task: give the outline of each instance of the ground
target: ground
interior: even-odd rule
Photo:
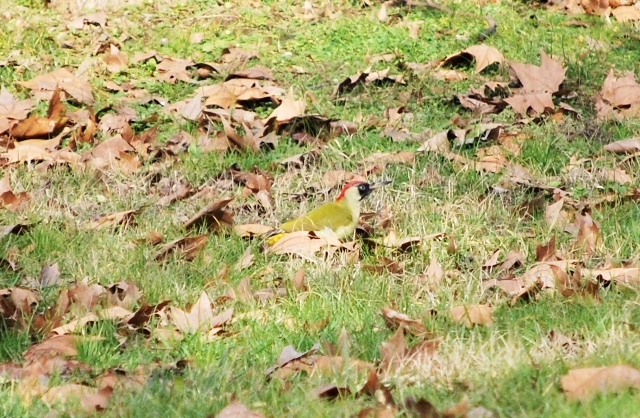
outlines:
[[[375,2],[213,1],[146,2],[106,11],[106,24],[88,16],[73,28],[72,19],[90,12],[55,10],[37,2],[10,0],[0,7],[0,82],[16,102],[31,99],[30,113],[62,125],[45,136],[23,134],[15,127],[24,117],[0,115],[13,127],[0,133],[3,179],[16,200],[3,193],[0,223],[14,231],[0,237],[3,336],[0,341],[2,416],[79,416],[100,409],[103,416],[215,416],[234,399],[263,416],[353,416],[370,407],[372,416],[412,416],[461,415],[478,406],[497,416],[634,416],[640,377],[637,280],[639,229],[637,144],[625,155],[608,151],[605,145],[636,136],[640,125],[632,113],[640,100],[600,111],[605,80],[612,69],[616,78],[635,71],[639,57],[637,24],[596,15],[569,15],[565,8],[520,1],[443,2],[439,8]],[[335,197],[344,181],[356,176],[392,184],[373,193],[364,205],[367,234],[361,232],[350,245],[325,247],[312,254],[289,248],[280,255],[266,249],[262,238],[241,236],[238,226],[257,224],[273,227]],[[235,76],[274,89],[246,101],[216,95],[214,108],[254,111],[250,119],[200,111],[200,99],[193,115],[182,101],[238,72],[259,65],[273,77]],[[611,378],[620,384],[609,392],[578,396],[563,379],[572,369],[629,365],[631,376]],[[552,69],[542,79],[559,77],[559,88],[538,91],[552,99],[551,107],[518,109],[501,101],[519,93],[531,97],[517,62]],[[92,101],[75,98],[72,86],[58,90],[65,112],[51,115],[52,88],[20,84],[64,67],[87,82]],[[505,59],[478,72],[473,61],[449,67],[441,60],[479,43],[496,48]],[[32,373],[33,349],[56,334],[77,336],[65,341],[66,354],[47,347],[50,358],[64,358],[64,367]],[[474,113],[462,103],[471,90],[493,80],[509,84],[493,97],[502,111]],[[30,150],[12,160],[10,150],[24,140],[45,140],[61,133],[60,141],[41,155]],[[371,368],[393,396],[394,403],[360,393]],[[58,331],[51,329],[116,305],[127,312]],[[96,147],[117,135],[126,140],[119,158],[97,155]],[[159,252],[164,244],[186,237],[202,236],[191,251]],[[209,211],[215,222],[189,222],[204,206],[229,199],[228,206]],[[231,314],[200,326],[198,314],[180,323],[178,317],[195,306],[205,315]],[[133,323],[125,314],[170,301],[141,323]],[[350,390],[329,401],[314,391],[326,383]],[[302,353],[319,346],[300,360],[276,363],[286,345]],[[419,413],[406,406],[407,397],[426,400],[434,409]],[[180,131],[187,132],[187,145],[172,153],[168,146]],[[103,384],[101,379],[114,374],[129,377],[136,383]],[[60,119],[80,109],[93,109],[92,117]],[[161,67],[162,62],[177,62],[175,81]],[[72,290],[68,309],[61,309],[60,293]],[[493,20],[498,26],[483,42],[478,39]],[[159,202],[183,186],[190,189],[181,196]],[[43,266],[55,266],[52,280],[42,274]],[[262,137],[272,130],[279,135],[275,144]],[[58,402],[50,389],[66,387]],[[544,67],[544,53],[556,64]],[[16,289],[31,289],[23,300]],[[84,393],[103,396],[94,403]],[[117,219],[104,216],[130,210]],[[134,117],[115,120],[133,109]],[[283,112],[267,121],[277,107]]]

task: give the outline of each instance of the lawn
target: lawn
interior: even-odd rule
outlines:
[[[513,0],[429,3],[361,1],[304,2],[287,0],[215,2],[192,0],[130,3],[104,11],[77,9],[76,3],[9,0],[0,5],[0,260],[0,416],[86,416],[236,417],[636,416],[640,384],[639,210],[639,87],[632,78],[640,57],[638,23],[594,14],[571,15],[565,7]],[[304,233],[295,245],[267,246],[263,232],[333,199],[351,179],[392,182],[364,201],[360,228],[348,243],[324,242]]]

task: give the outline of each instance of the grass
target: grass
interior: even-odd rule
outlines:
[[[557,235],[559,249],[569,251],[574,238],[548,229],[543,210],[523,219],[516,208],[537,193],[516,187],[505,197],[491,191],[506,175],[465,171],[437,154],[418,154],[413,165],[391,165],[372,179],[392,179],[393,185],[374,195],[366,204],[367,211],[391,206],[397,236],[426,236],[440,232],[455,236],[457,253],[447,253],[448,240],[425,240],[416,251],[403,255],[383,247],[369,248],[361,241],[362,259],[356,262],[341,254],[327,260],[263,255],[257,242],[226,234],[211,234],[203,253],[191,262],[173,256],[165,263],[150,261],[157,248],[132,242],[151,230],[162,231],[167,242],[186,235],[181,225],[209,201],[181,200],[168,207],[147,206],[136,218],[135,225],[91,232],[81,226],[98,216],[140,207],[150,201],[150,163],[134,175],[81,173],[63,167],[42,172],[29,165],[6,168],[14,191],[27,190],[35,197],[26,213],[0,212],[0,225],[26,221],[34,226],[24,235],[3,237],[0,243],[0,257],[17,251],[20,272],[2,272],[0,287],[16,286],[26,276],[37,277],[43,264],[58,263],[65,284],[85,279],[102,285],[132,279],[150,304],[169,299],[179,308],[194,302],[205,287],[213,301],[250,275],[253,290],[284,283],[288,295],[265,302],[229,301],[238,319],[229,328],[230,334],[209,344],[197,335],[174,343],[162,343],[130,334],[123,345],[114,324],[103,320],[83,332],[103,339],[81,343],[77,359],[91,366],[93,372],[71,378],[88,383],[108,368],[132,371],[139,365],[168,364],[185,358],[193,361],[191,368],[153,372],[142,391],[116,392],[103,416],[213,416],[235,396],[248,407],[270,416],[351,416],[374,401],[350,396],[331,402],[314,398],[310,393],[318,385],[331,382],[358,390],[365,378],[348,373],[294,376],[286,381],[265,378],[264,373],[287,344],[306,351],[317,341],[336,342],[343,327],[351,339],[350,357],[372,362],[380,361],[380,345],[391,336],[379,312],[389,306],[423,321],[430,334],[443,338],[436,362],[418,363],[386,379],[398,402],[407,396],[424,397],[442,411],[468,395],[471,405],[481,405],[500,416],[610,416],[634,416],[639,397],[635,391],[600,396],[582,403],[565,399],[558,381],[569,369],[623,363],[639,367],[638,292],[613,286],[599,290],[600,302],[587,297],[550,295],[510,306],[504,297],[481,292],[480,282],[493,276],[480,266],[496,250],[520,250],[527,258],[518,275],[534,264],[536,246]],[[330,2],[337,17],[306,22],[295,13],[300,3],[284,0],[215,5],[210,2],[188,0],[178,5],[145,4],[109,14],[107,30],[114,39],[127,32],[132,38],[120,44],[128,56],[153,49],[166,56],[216,62],[228,45],[259,51],[258,63],[272,70],[281,86],[292,87],[297,98],[309,90],[318,101],[307,100],[308,111],[351,121],[358,115],[381,117],[383,110],[403,105],[414,116],[406,125],[412,131],[450,129],[453,116],[472,117],[451,99],[486,80],[507,79],[507,68],[496,69],[455,84],[411,76],[393,63],[374,63],[373,71],[391,67],[391,74],[405,73],[406,86],[358,87],[342,102],[329,100],[334,85],[370,66],[364,57],[396,51],[403,63],[437,60],[471,45],[485,26],[475,3],[450,3],[451,14],[424,8],[390,8],[394,21],[387,26],[376,19],[377,8],[361,8],[358,2]],[[637,118],[620,122],[597,122],[591,99],[610,69],[634,71],[638,58],[636,25],[605,24],[600,18],[584,16],[587,28],[565,26],[574,17],[511,0],[481,7],[499,23],[498,31],[486,41],[513,61],[538,64],[540,49],[563,60],[568,69],[565,84],[578,95],[569,102],[582,117],[509,127],[526,138],[521,153],[510,161],[527,167],[536,178],[558,178],[565,190],[585,200],[638,185],[638,160],[631,160],[625,168],[635,178],[632,186],[621,186],[586,176],[571,178],[563,171],[572,157],[589,158],[596,167],[613,167],[617,158],[602,153],[602,144],[636,135],[640,129]],[[238,185],[219,190],[219,197],[234,197],[235,222],[275,225],[331,197],[308,187],[330,169],[359,172],[369,164],[362,161],[373,152],[415,151],[420,144],[391,142],[376,128],[332,139],[314,164],[289,171],[277,163],[286,157],[312,149],[283,136],[273,152],[205,154],[196,148],[157,170],[161,176],[184,179],[195,187],[214,181],[232,163],[247,171],[254,166],[273,174],[274,210],[262,214],[250,209],[256,198],[243,196]],[[0,66],[0,82],[22,98],[28,95],[11,82],[29,79],[59,67],[79,65],[90,53],[100,29],[66,32],[64,20],[39,4],[10,0],[4,7],[22,6],[23,21],[0,16],[0,57],[18,49],[25,64]],[[618,263],[637,257],[639,210],[636,202],[622,201],[618,205],[594,208],[592,216],[600,225],[604,248],[585,263],[596,267],[609,258]],[[100,89],[104,80],[128,81],[172,102],[191,96],[196,86],[181,82],[172,85],[151,80],[155,65],[146,62],[114,76],[99,69],[92,79],[97,110],[119,103],[124,95]],[[490,303],[495,307],[494,326],[467,328],[452,322],[446,312],[457,304]],[[23,405],[15,382],[0,385],[3,416],[43,416],[50,409],[40,401]],[[22,352],[44,336],[21,333],[4,326],[0,340],[0,361],[20,361]],[[162,142],[181,129],[196,134],[198,126],[163,113],[159,104],[136,105],[140,120],[158,112]],[[361,267],[383,256],[405,261],[405,272],[398,275],[370,273]],[[427,290],[418,279],[434,257],[447,272],[441,285]],[[243,271],[230,270],[226,278],[215,279],[224,265],[233,266],[249,245],[255,255],[254,265]],[[289,280],[302,267],[310,290],[299,295],[293,290]],[[577,342],[567,349],[550,344],[551,330],[570,336]],[[424,20],[418,40],[409,38],[404,21]],[[590,52],[585,49],[587,36],[611,45],[607,51]],[[56,301],[58,288],[42,291],[43,307]],[[507,110],[491,119],[512,125],[516,116]],[[77,49],[60,49],[58,35],[74,41]],[[203,44],[189,43],[191,33],[205,32]],[[459,151],[471,157],[485,143]],[[306,69],[306,74],[294,74],[287,69],[296,64]],[[59,375],[53,382],[71,379]]]

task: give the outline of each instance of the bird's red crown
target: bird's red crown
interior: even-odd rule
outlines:
[[[352,182],[348,182],[343,188],[337,198],[336,201],[339,201],[344,198],[346,191],[352,187],[355,186],[365,183],[366,182],[360,181],[350,181]]]

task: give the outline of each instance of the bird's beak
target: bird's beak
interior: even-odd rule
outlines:
[[[370,184],[370,189],[376,189],[380,187],[387,186],[385,185],[391,184],[391,181],[381,181],[383,182],[378,182],[371,185]]]

